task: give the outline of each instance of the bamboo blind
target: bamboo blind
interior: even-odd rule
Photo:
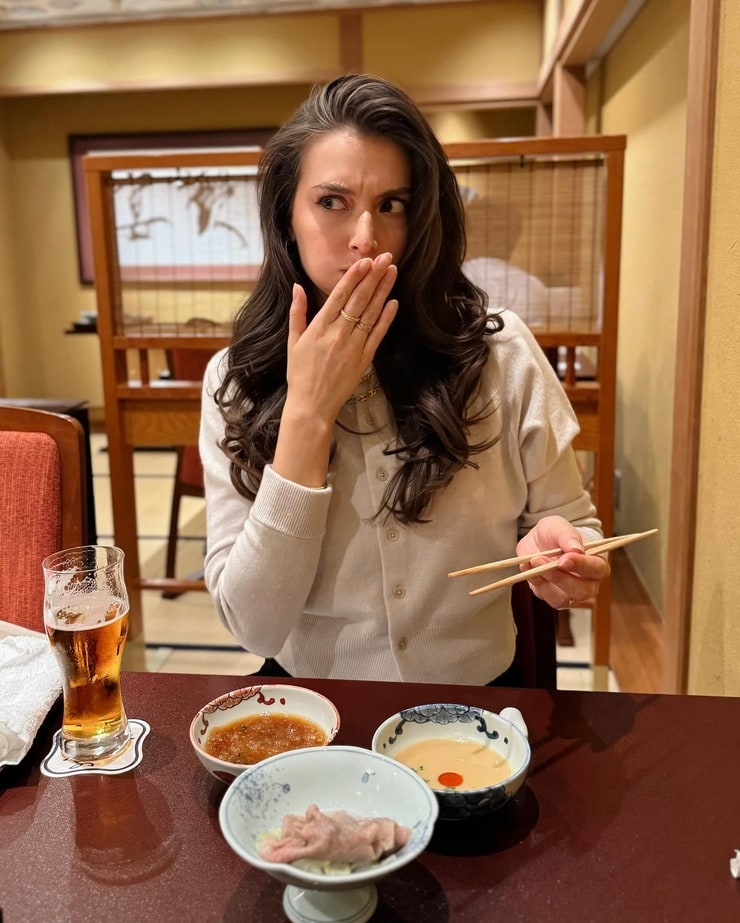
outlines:
[[[550,156],[454,165],[466,207],[467,240],[466,269],[471,278],[489,293],[492,306],[512,308],[535,331],[599,332],[601,324],[601,276],[603,257],[605,191],[605,164],[603,156],[563,158]]]

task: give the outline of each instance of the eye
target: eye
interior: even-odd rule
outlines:
[[[318,203],[321,208],[328,210],[337,210],[343,207],[343,203],[340,197],[332,195],[325,195],[318,198]]]
[[[405,214],[408,204],[405,200],[398,198],[392,198],[383,201],[380,207],[380,211],[384,213],[397,214]]]

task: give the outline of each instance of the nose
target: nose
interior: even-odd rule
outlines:
[[[349,248],[360,256],[365,256],[371,254],[378,246],[375,236],[373,217],[369,211],[364,211],[359,217],[354,228],[349,244]]]

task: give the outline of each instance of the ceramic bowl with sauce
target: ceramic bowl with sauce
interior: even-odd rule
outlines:
[[[371,918],[378,902],[375,882],[411,862],[426,848],[432,836],[438,813],[438,805],[431,791],[415,773],[392,759],[360,747],[336,745],[328,748],[286,752],[247,769],[229,788],[220,804],[219,823],[226,841],[242,859],[287,885],[283,897],[283,907],[289,920],[303,922],[340,920],[361,923]],[[410,830],[410,838],[399,850],[374,863],[343,874],[328,874],[262,858],[258,848],[260,837],[280,828],[285,814],[304,814],[310,804],[316,804],[322,812],[345,811],[356,817],[389,817]]]
[[[478,707],[445,703],[416,706],[392,715],[377,728],[372,741],[374,751],[398,760],[414,770],[432,789],[439,802],[440,818],[448,820],[461,820],[489,813],[502,807],[520,788],[526,777],[531,757],[526,725],[517,708],[505,708],[498,714]]]
[[[264,684],[244,688],[225,693],[202,707],[195,716],[190,727],[191,744],[205,769],[214,777],[229,784],[249,766],[278,753],[305,747],[323,747],[331,743],[340,728],[340,718],[337,708],[328,698],[310,689],[295,685]]]

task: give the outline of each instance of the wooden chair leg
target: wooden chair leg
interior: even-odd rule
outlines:
[[[181,456],[182,450],[178,448],[178,456],[173,491],[169,529],[166,553],[165,572],[165,578],[174,579],[176,575],[176,566],[178,542],[178,532],[180,505],[182,493],[180,487],[179,479],[181,463]],[[179,591],[162,591],[162,597],[166,599],[174,599],[183,594]]]
[[[202,469],[196,446],[184,446],[177,449],[177,459],[175,471],[165,567],[165,578],[172,580],[176,579],[176,573],[179,530],[179,519],[182,496],[204,498]],[[164,590],[161,596],[166,599],[177,599],[185,590]],[[204,579],[202,568],[188,577],[187,581]]]
[[[559,646],[567,647],[571,647],[575,646],[575,642],[571,626],[571,613],[568,608],[563,610],[558,610],[557,617],[557,642]]]

